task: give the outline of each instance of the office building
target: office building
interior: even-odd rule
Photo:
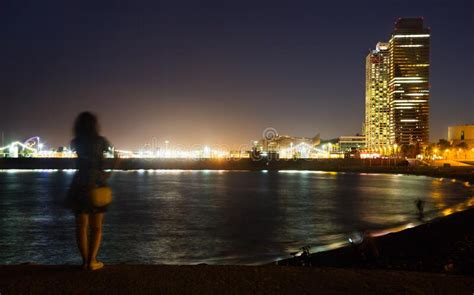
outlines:
[[[391,142],[398,145],[417,144],[425,146],[429,143],[429,109],[430,87],[429,81],[430,59],[430,29],[424,26],[423,19],[419,18],[402,18],[397,21],[389,43],[389,93],[390,115],[390,128]]]

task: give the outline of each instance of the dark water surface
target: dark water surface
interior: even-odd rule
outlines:
[[[460,184],[421,176],[290,171],[269,172],[231,171],[189,171],[155,170],[153,171],[115,171],[110,182],[116,196],[105,218],[103,246],[99,255],[106,263],[184,264],[199,263],[222,264],[247,264],[269,262],[276,259],[288,257],[288,253],[306,245],[315,247],[345,241],[350,234],[357,230],[385,228],[405,224],[417,219],[414,201],[419,198],[426,201],[425,210],[434,213],[466,200],[472,195],[472,190]],[[46,264],[79,263],[80,259],[75,244],[73,215],[61,206],[74,171],[13,171],[0,171],[0,264],[31,262]]]

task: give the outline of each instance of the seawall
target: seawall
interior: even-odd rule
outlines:
[[[425,175],[435,177],[440,177],[453,178],[474,183],[474,166],[460,167],[409,166],[405,160],[371,159],[320,159],[272,160],[262,159],[258,160],[248,159],[201,159],[197,160],[189,159],[143,159],[106,159],[105,164],[105,169],[131,170],[146,169],[214,170],[248,170],[252,171],[265,170],[273,171],[280,170],[313,170],[343,172],[366,173],[389,173],[402,174]],[[0,170],[11,169],[75,169],[75,160],[62,158],[0,158]]]

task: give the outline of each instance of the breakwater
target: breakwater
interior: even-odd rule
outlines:
[[[258,159],[185,159],[129,158],[124,159],[105,159],[105,169],[133,170],[142,169],[168,169],[201,170],[205,169],[216,170],[330,170],[339,171],[342,169],[357,169],[363,167],[372,167],[397,168],[408,167],[408,162],[401,160],[390,160],[374,159],[370,160],[354,159],[296,159],[284,160],[282,159],[274,160],[264,158]],[[4,158],[0,160],[0,169],[75,169],[75,159],[67,158]]]
[[[207,170],[312,170],[330,171],[341,172],[370,173],[391,173],[402,174],[425,175],[435,177],[445,177],[454,178],[465,181],[474,182],[474,166],[468,167],[447,167],[413,166],[409,165],[407,161],[403,160],[385,159],[297,159],[293,160],[243,159],[163,159],[149,158],[132,159],[105,159],[105,169],[129,170],[150,169]],[[0,169],[4,170],[9,169],[75,169],[75,159],[55,158],[0,158]]]

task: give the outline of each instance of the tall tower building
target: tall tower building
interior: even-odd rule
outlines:
[[[400,145],[409,144],[414,144],[427,145],[429,141],[429,99],[430,95],[429,90],[429,76],[430,62],[429,58],[430,46],[430,29],[424,27],[423,19],[419,18],[402,18],[397,21],[389,43],[389,60],[390,64],[389,77],[390,130],[392,144],[393,143]]]
[[[390,66],[389,57],[389,43],[378,42],[376,49],[371,51],[366,58],[366,94],[365,117],[365,126],[366,146],[369,148],[380,148],[387,147],[391,144],[390,131],[390,119],[389,96],[388,90]]]

